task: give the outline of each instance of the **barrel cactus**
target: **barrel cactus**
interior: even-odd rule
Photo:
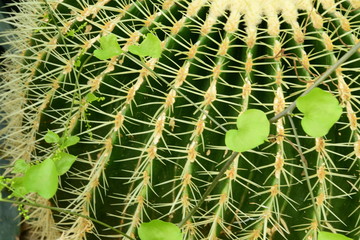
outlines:
[[[360,0],[352,0],[79,0],[27,0],[17,4],[20,11],[6,20],[15,26],[17,30],[3,33],[12,47],[4,56],[1,88],[1,120],[8,126],[1,131],[2,158],[11,161],[5,176],[21,177],[22,173],[11,168],[17,160],[23,159],[26,164],[39,165],[58,152],[57,136],[63,140],[76,135],[80,141],[60,148],[64,155],[77,157],[70,169],[60,177],[55,196],[45,197],[38,191],[31,191],[21,198],[28,213],[26,222],[32,239],[137,239],[140,224],[156,219],[178,224],[185,239],[317,239],[320,231],[346,235],[353,239],[360,239],[359,199],[360,135],[358,122],[360,105],[360,51],[354,51],[360,35]],[[335,69],[317,86],[336,99],[341,107],[341,116],[325,135],[312,137],[301,127],[304,114],[297,108],[286,110],[330,68]],[[270,121],[270,132],[265,142],[256,147],[240,153],[231,151],[225,144],[226,131],[236,128],[237,117],[250,109],[262,110]],[[351,48],[353,53],[339,66],[335,65]],[[27,206],[26,202],[44,205],[50,208]],[[318,106],[318,101],[309,102],[309,106]],[[48,173],[41,180],[46,186]],[[247,139],[234,143],[241,146]]]

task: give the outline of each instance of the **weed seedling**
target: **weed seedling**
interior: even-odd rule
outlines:
[[[55,195],[58,187],[58,177],[66,173],[75,161],[77,157],[71,154],[65,152],[67,147],[77,144],[80,139],[76,136],[64,136],[60,138],[56,133],[49,130],[43,139],[48,143],[56,145],[54,153],[40,163],[28,163],[23,159],[19,159],[15,161],[12,173],[21,175],[13,178],[3,178],[2,181],[1,187],[7,186],[12,192],[12,196],[19,197],[23,197],[29,193],[37,193],[44,198],[49,199]]]

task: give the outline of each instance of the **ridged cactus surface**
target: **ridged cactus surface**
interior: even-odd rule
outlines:
[[[195,206],[232,153],[225,145],[225,132],[236,127],[236,117],[248,109],[264,110],[269,120],[284,110],[360,40],[360,0],[138,0],[54,0],[42,1],[28,0],[18,4],[21,11],[8,20],[17,27],[15,32],[4,33],[13,47],[5,56],[0,93],[1,117],[8,127],[1,131],[2,157],[8,159],[24,159],[29,162],[42,161],[54,151],[53,145],[46,143],[43,138],[48,131],[80,137],[80,142],[68,148],[69,153],[78,156],[70,171],[62,176],[56,196],[48,201],[34,194],[27,196],[39,203],[60,208],[97,219],[135,238],[140,224],[155,219],[176,223],[181,222]],[[272,123],[268,141],[254,149],[238,154],[199,209],[182,226],[185,240],[206,239],[273,239],[316,239],[320,230],[343,234],[354,239],[360,239],[359,199],[360,141],[359,123],[360,95],[360,52],[358,51],[321,83],[319,87],[335,96],[341,104],[343,111],[341,118],[324,137],[309,137],[301,128],[302,115],[296,108],[291,116],[296,126],[296,135],[286,115]],[[30,218],[27,222],[31,229],[32,239],[127,239],[118,233],[86,218],[42,208],[30,208]],[[129,46],[140,44],[150,32],[161,41],[161,58],[145,57],[141,58],[128,51]],[[93,54],[100,47],[100,38],[114,33],[123,53],[102,61]]]

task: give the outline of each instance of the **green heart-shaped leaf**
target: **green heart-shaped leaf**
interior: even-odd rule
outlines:
[[[265,113],[260,110],[254,109],[250,109],[239,115],[237,120],[237,124],[238,130],[229,130],[226,134],[225,139],[225,143],[228,148],[234,151],[239,152],[243,152],[254,148],[263,143],[267,138],[270,132],[270,124],[267,118]]]
[[[158,220],[153,220],[150,222],[146,223],[142,223],[138,230],[138,233],[141,240],[181,240],[183,239],[183,235],[180,230],[175,224]]]
[[[323,90],[319,88],[315,88],[304,96],[298,98],[296,104],[299,110],[304,113],[304,117],[301,122],[302,127],[307,134],[313,137],[321,137],[327,134],[330,129],[339,119],[342,113],[342,109],[337,99],[330,93]]]
[[[94,52],[94,56],[101,60],[105,60],[110,58],[114,56],[120,55],[123,52],[120,47],[117,41],[117,38],[115,34],[109,33],[111,34],[105,35],[107,36],[102,36],[99,40],[101,48],[102,49],[96,49]]]
[[[44,198],[49,199],[54,196],[57,190],[58,186],[58,173],[55,165],[52,159],[48,158],[39,164],[29,167],[31,168],[25,173],[23,184],[28,192],[35,192]]]
[[[141,57],[149,56],[155,58],[160,58],[162,50],[161,43],[161,42],[156,36],[151,33],[148,33],[145,39],[140,45],[132,45],[128,48],[130,52]]]
[[[318,235],[318,240],[352,240],[352,239],[340,234],[336,234],[328,232],[320,231]]]

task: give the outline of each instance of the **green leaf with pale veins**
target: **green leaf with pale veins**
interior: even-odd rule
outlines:
[[[81,139],[77,136],[68,136],[70,137],[66,137],[65,141],[61,144],[61,147],[64,148],[77,144],[80,140]]]
[[[238,130],[229,130],[226,134],[225,139],[225,143],[228,148],[234,151],[239,152],[243,152],[254,148],[265,142],[270,132],[270,124],[267,118],[265,113],[260,110],[255,109],[251,109],[246,111],[239,115],[237,119],[237,124]]]
[[[47,143],[58,143],[60,139],[60,137],[54,132],[50,130],[49,129],[44,138]]]
[[[30,168],[30,164],[29,164],[23,159],[19,159],[15,161],[14,166],[12,172],[15,173],[24,173]]]
[[[298,108],[304,115],[301,124],[305,132],[309,135],[313,137],[321,137],[327,134],[330,129],[339,119],[342,113],[342,109],[337,99],[330,93],[323,90],[319,88],[315,88],[304,96],[299,97],[296,102]]]
[[[28,193],[30,193],[29,192],[25,186],[25,180],[24,176],[20,177],[17,177],[13,178],[12,184],[11,186],[14,190],[12,194],[13,196],[18,197],[22,197]]]
[[[328,232],[320,231],[318,235],[318,240],[352,240],[352,239],[340,234],[336,234]]]
[[[149,56],[155,58],[160,58],[162,50],[161,43],[161,41],[156,36],[151,33],[148,33],[145,39],[140,45],[132,45],[128,48],[130,52],[141,57]]]
[[[183,235],[180,229],[174,224],[169,222],[165,222],[160,220],[153,220],[150,222],[146,223],[142,223],[138,230],[138,233],[141,240],[181,240],[183,239]]]
[[[49,199],[54,196],[57,190],[58,186],[58,174],[57,169],[52,159],[48,158],[39,164],[29,167],[31,168],[25,173],[23,181],[23,184],[27,191],[37,193],[44,198]]]
[[[99,40],[101,48],[102,49],[96,49],[94,52],[94,56],[101,60],[105,60],[115,56],[119,55],[123,52],[120,47],[117,41],[117,38],[115,34],[109,33],[111,34],[105,35],[107,36],[102,36]]]
[[[63,152],[59,152],[61,153],[56,154],[54,158],[54,162],[57,170],[58,175],[62,175],[68,171],[77,158],[76,156]]]
[[[89,93],[85,96],[86,100],[88,103],[92,103],[92,102],[97,100],[100,98],[95,95],[96,94],[89,92],[91,93]]]

